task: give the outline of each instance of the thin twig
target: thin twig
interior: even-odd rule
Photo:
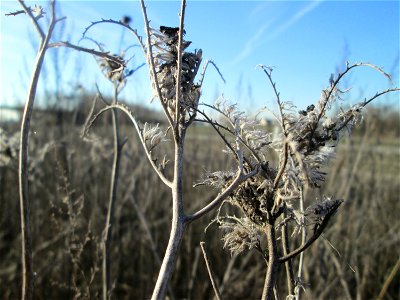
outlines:
[[[387,93],[393,92],[400,91],[400,88],[396,88],[391,88],[375,94],[375,95],[367,100],[368,99],[365,99],[361,107],[364,107],[372,101],[377,98]],[[354,118],[354,115],[352,115],[346,120],[345,120],[341,126],[337,128],[335,128],[335,131],[339,131],[346,127],[349,122]]]
[[[147,147],[145,140],[143,139],[143,135],[141,134],[141,130],[139,126],[130,109],[124,105],[118,103],[106,107],[100,110],[93,118],[88,125],[86,131],[88,130],[100,115],[108,110],[115,108],[116,108],[124,112],[129,118],[132,122],[138,134],[141,143],[145,151],[147,157],[151,165],[156,172],[159,177],[163,182],[163,183],[169,187],[173,186],[172,185],[172,182],[166,178],[164,174],[162,172],[157,166],[151,156],[151,154]]]
[[[232,135],[235,136],[235,134],[233,130],[232,130],[228,127],[218,123],[217,121],[214,121],[210,118],[202,111],[197,109],[196,111],[202,115],[205,119],[206,120],[199,119],[195,119],[195,121],[199,122],[203,122],[211,125],[217,132],[222,138],[223,134],[219,132],[220,131],[215,128],[217,127],[222,129],[226,131]],[[236,136],[239,138],[241,143],[250,151],[253,156],[257,161],[259,163],[262,161],[257,152],[251,147],[249,145],[240,135]],[[227,142],[223,136],[224,143],[225,142],[229,148],[230,145]],[[245,157],[245,161],[250,165],[250,164]],[[207,107],[211,107],[213,106],[209,106]]]
[[[201,250],[202,248],[203,255],[206,265],[209,276],[217,299],[220,300],[221,300],[221,296],[217,286],[217,284],[215,280],[214,275],[211,268],[204,245],[206,243],[204,242],[200,242]]]
[[[279,258],[279,262],[282,263],[286,262],[286,261],[295,257],[304,251],[316,241],[320,235],[321,235],[328,224],[330,220],[336,212],[339,207],[342,203],[343,202],[338,200],[337,204],[326,214],[321,222],[315,229],[312,236],[306,242],[296,249],[290,252],[290,253]]]
[[[374,65],[367,63],[356,63],[350,66],[347,62],[346,65],[346,69],[343,73],[339,73],[336,79],[331,82],[331,85],[328,91],[324,90],[324,94],[325,98],[315,123],[312,129],[311,128],[311,133],[309,138],[310,142],[314,136],[314,134],[318,127],[319,123],[319,122],[326,112],[330,98],[337,89],[339,83],[342,79],[348,72],[354,68],[365,66],[376,70],[385,76],[391,81],[391,76],[385,72],[380,68]],[[379,96],[377,96],[365,103],[365,105],[374,99]]]
[[[137,39],[144,53],[146,54],[146,48],[144,44],[143,45],[142,37],[138,35],[138,34],[137,30],[133,28],[128,24],[125,23],[121,21],[117,21],[110,19],[102,19],[99,21],[91,22],[91,23],[88,27],[87,26],[82,34],[83,39],[85,36],[86,38],[86,33],[87,33],[89,29],[95,25],[102,23],[107,23],[116,24],[124,27],[128,29]]]
[[[117,197],[117,193],[119,174],[119,168],[122,148],[119,135],[119,128],[117,110],[113,108],[112,112],[113,145],[113,162],[111,172],[110,191],[105,226],[103,231],[102,248],[103,252],[102,261],[102,270],[103,300],[111,299],[111,289],[110,266],[110,253],[112,234],[112,226],[114,222],[114,217],[115,205]],[[118,83],[114,83],[114,91],[113,104],[116,104],[118,99]]]
[[[398,271],[400,268],[400,257],[399,257],[396,263],[393,267],[390,273],[386,279],[383,285],[379,294],[378,295],[377,300],[381,300],[385,298],[384,297],[391,283],[395,277],[398,272]]]
[[[126,67],[125,63],[126,62],[117,56],[110,55],[109,52],[104,52],[79,46],[72,44],[67,41],[60,42],[57,42],[49,44],[47,48],[52,48],[65,47],[95,55],[96,56],[101,57],[114,62],[122,66],[122,67]]]
[[[294,291],[294,278],[293,265],[291,260],[289,260],[285,262],[286,273],[286,277],[288,288],[288,295],[292,295]],[[283,255],[287,255],[290,251],[289,241],[288,232],[288,225],[289,224],[285,223],[282,225],[281,234],[283,254]],[[283,218],[287,218],[287,214],[285,210],[283,217]]]
[[[279,109],[280,114],[281,118],[280,123],[282,127],[285,137],[287,137],[286,124],[286,122],[283,110],[282,102],[280,98],[280,93],[277,91],[276,84],[273,80],[272,78],[272,74],[273,68],[271,67],[267,67],[263,65],[258,65],[258,67],[262,69],[267,76],[272,87],[274,92]]]
[[[267,67],[263,65],[258,65],[263,71],[266,75],[273,89],[279,109],[280,117],[279,124],[281,124],[284,136],[284,141],[282,146],[283,156],[283,160],[280,165],[278,172],[274,180],[273,189],[276,190],[278,186],[282,176],[284,173],[288,159],[288,136],[286,125],[286,121],[282,102],[280,98],[280,94],[277,90],[276,85],[272,78],[272,74],[273,68],[271,67]]]
[[[6,12],[5,16],[15,16],[20,14],[24,14],[27,12],[24,10],[20,10],[18,11],[7,13]]]
[[[287,141],[284,141],[283,148],[283,159],[282,163],[281,163],[277,174],[274,180],[273,187],[273,188],[275,191],[278,187],[280,180],[282,177],[285,170],[288,159],[288,148]]]
[[[147,60],[150,65],[150,74],[154,84],[156,91],[157,97],[158,97],[163,109],[164,113],[168,119],[169,125],[173,127],[174,123],[170,114],[169,113],[167,105],[163,99],[161,91],[160,86],[155,67],[154,57],[152,47],[151,38],[151,34],[149,25],[149,21],[147,15],[146,7],[144,3],[144,0],[140,0],[145,24],[145,28],[147,37]]]
[[[300,193],[299,209],[301,216],[300,223],[301,221],[301,244],[305,244],[307,237],[307,230],[305,224],[304,209],[305,197],[307,194],[308,189],[306,185],[304,188],[302,186]],[[301,285],[303,281],[302,278],[302,274],[304,262],[304,251],[300,253],[300,257],[299,261],[297,279],[296,281]],[[297,288],[296,293],[296,300],[300,300],[301,298],[301,288]]]
[[[37,19],[34,17],[30,8],[26,6],[23,0],[18,0],[19,4],[22,6],[24,11],[29,17],[32,21],[34,25],[40,36],[42,44],[45,39],[45,34],[43,30],[39,24]],[[54,9],[54,0],[51,2],[52,8],[50,9]],[[53,11],[52,13],[52,18],[53,16]],[[50,25],[51,27],[51,22]]]
[[[199,110],[197,112],[203,115],[206,120],[208,124],[210,124],[221,138],[222,140],[235,157],[236,160],[239,161],[239,157],[238,157],[236,152],[234,148],[233,148],[231,144],[221,132],[218,128],[219,126],[214,122],[203,112]]]
[[[182,89],[181,87],[182,83],[182,62],[183,50],[182,43],[183,45],[184,24],[185,10],[186,4],[186,0],[182,0],[180,18],[179,33],[178,37],[177,54],[177,66],[175,82],[176,82],[176,87],[175,110],[175,114],[174,134],[175,139],[178,140],[179,138],[179,126],[181,126],[181,121],[183,121],[184,117],[181,110],[182,100],[181,101]],[[182,120],[179,119],[182,117]]]
[[[191,215],[187,216],[186,215],[185,222],[188,224],[198,219],[212,210],[216,207],[232,193],[239,185],[245,181],[258,173],[258,168],[253,170],[247,174],[242,174],[239,170],[236,177],[229,186],[207,205],[201,209]]]
[[[199,85],[202,86],[205,74],[206,71],[209,64],[212,64],[220,76],[224,83],[226,83],[226,82],[222,74],[217,66],[214,61],[210,60],[207,60],[205,64],[201,73],[199,81]]]

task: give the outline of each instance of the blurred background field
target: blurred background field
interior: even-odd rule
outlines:
[[[112,135],[109,116],[104,116],[92,129],[89,142],[79,137],[94,95],[84,95],[79,100],[75,111],[51,110],[37,110],[33,118],[30,146],[29,177],[30,208],[35,278],[35,299],[70,299],[99,298],[101,294],[100,241],[105,220],[112,158]],[[369,109],[362,124],[351,137],[345,136],[332,163],[328,181],[311,197],[329,195],[346,200],[322,239],[318,240],[306,253],[305,299],[375,299],[381,291],[389,275],[399,258],[400,232],[399,212],[400,208],[400,127],[399,112],[383,107]],[[169,234],[170,218],[170,194],[154,175],[137,143],[136,134],[125,118],[121,115],[122,133],[129,139],[123,149],[116,207],[116,220],[113,230],[111,265],[114,299],[145,299],[150,297]],[[213,293],[199,245],[199,241],[205,241],[207,252],[225,299],[257,299],[261,295],[264,278],[264,264],[256,252],[234,256],[222,248],[221,234],[213,224],[205,234],[204,229],[215,216],[215,211],[189,226],[184,239],[175,274],[171,283],[174,299],[212,299]],[[19,297],[20,271],[20,241],[16,150],[19,122],[2,122],[1,126],[0,207],[0,299],[15,299]],[[197,124],[189,133],[185,155],[185,183],[186,211],[193,212],[218,192],[204,187],[193,188],[193,184],[207,171],[226,170],[234,166],[221,150],[221,145],[212,134],[212,129]],[[400,293],[399,283],[400,277],[398,272],[387,287],[384,299],[399,299]],[[160,121],[160,114],[138,106],[132,109],[142,121]],[[281,286],[280,291],[284,293],[285,287]],[[168,147],[162,151],[168,153]]]

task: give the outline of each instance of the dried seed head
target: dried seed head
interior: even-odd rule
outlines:
[[[273,204],[273,179],[258,175],[248,180],[239,186],[234,192],[231,196],[232,202],[240,208],[246,216],[248,218],[253,222],[260,225],[264,224],[268,219],[268,211],[272,208]]]
[[[45,13],[45,12],[42,6],[38,5],[40,6],[35,5],[33,8],[30,8],[31,11],[36,20],[40,19],[40,18],[44,17]]]
[[[159,31],[151,28],[152,44],[155,50],[154,54],[156,73],[157,78],[163,99],[160,99],[166,104],[169,109],[170,114],[174,114],[176,107],[176,80],[178,55],[177,51],[178,47],[179,27],[173,27],[161,26]],[[201,61],[202,51],[189,52],[184,50],[192,43],[189,41],[182,40],[182,48],[184,51],[182,57],[181,84],[182,102],[180,107],[187,112],[193,109],[197,109],[198,102],[200,97],[200,86],[195,84],[194,80],[197,74]]]
[[[248,249],[252,249],[258,247],[260,244],[260,235],[258,231],[256,226],[250,220],[246,218],[238,218],[233,217],[229,218],[220,220],[220,229],[224,230],[225,234],[223,237],[224,247],[230,250],[232,254],[239,254]]]
[[[105,57],[98,60],[99,65],[100,69],[106,78],[113,82],[117,82],[121,83],[125,81],[127,76],[127,75],[125,67],[125,62],[122,56],[114,54],[115,60],[111,60],[111,59]]]

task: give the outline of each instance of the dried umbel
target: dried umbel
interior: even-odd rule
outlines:
[[[133,70],[128,70],[126,67],[126,63],[124,59],[124,52],[120,55],[112,55],[116,59],[112,60],[105,57],[98,58],[98,64],[102,73],[107,78],[112,82],[119,85],[120,89],[126,84],[127,77],[133,74]]]
[[[219,228],[225,232],[224,238],[223,236],[224,247],[230,250],[232,254],[239,254],[246,250],[250,250],[254,248],[260,248],[260,239],[261,239],[258,228],[254,225],[252,221],[247,218],[227,217],[223,218],[219,220]]]
[[[101,70],[106,77],[112,81],[122,81],[124,77],[125,64],[123,59],[122,57],[118,55],[114,55],[116,61],[111,61],[110,59],[104,58],[99,59],[99,65]],[[115,62],[118,60],[120,63]]]
[[[268,164],[262,164],[259,171],[258,175],[248,179],[238,186],[229,197],[229,201],[228,202],[240,208],[246,217],[254,223],[261,226],[267,222],[268,222],[270,216],[269,212],[274,204],[274,199],[273,180],[276,175],[276,171],[268,166]],[[208,185],[217,188],[226,188],[234,181],[235,175],[235,171],[226,171],[228,172],[217,171],[206,175],[197,185]],[[248,169],[248,165],[244,167]]]
[[[33,8],[30,8],[31,11],[36,20],[40,19],[40,18],[44,17],[45,13],[46,14],[42,6],[38,5],[40,6],[35,5]]]
[[[101,71],[105,77],[118,86],[119,90],[120,90],[125,86],[127,78],[132,75],[134,71],[127,68],[127,63],[130,61],[125,58],[127,49],[123,51],[119,54],[115,54],[109,55],[109,53],[104,49],[104,45],[88,37],[84,36],[84,39],[88,40],[96,44],[96,45],[101,52],[101,54],[105,54],[107,55],[95,56],[95,58]],[[92,25],[97,23],[95,21]],[[90,28],[89,26],[86,30]]]
[[[154,56],[155,70],[161,93],[162,101],[166,104],[171,114],[175,111],[176,103],[176,86],[177,82],[176,78],[177,70],[178,52],[179,28],[171,27],[161,26],[159,30],[151,29],[151,38],[153,49],[155,49]],[[181,102],[179,107],[186,112],[197,108],[200,95],[200,85],[194,83],[195,78],[202,60],[202,50],[200,49],[193,52],[185,51],[192,42],[183,40],[182,43],[183,52],[182,59],[181,86],[181,91],[182,95]]]
[[[256,224],[261,225],[268,222],[269,216],[268,212],[271,208],[273,204],[273,195],[272,184],[265,184],[266,179],[262,176],[256,176],[248,180],[239,186],[239,187],[231,196],[231,202],[241,208],[245,215],[249,219]]]

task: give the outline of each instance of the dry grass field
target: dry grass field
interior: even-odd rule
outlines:
[[[61,123],[53,113],[44,111],[33,116],[29,164],[29,186],[33,265],[35,276],[35,299],[96,299],[101,297],[101,257],[100,242],[106,215],[112,154],[112,133],[106,116],[91,131],[91,141],[85,141],[80,137],[82,126],[74,114],[64,114]],[[389,276],[399,259],[400,231],[399,213],[400,209],[400,128],[398,112],[391,113],[380,109],[370,109],[362,125],[351,138],[346,136],[333,163],[329,178],[313,197],[329,194],[346,200],[323,237],[309,249],[305,258],[305,299],[375,299],[383,289],[385,299],[400,299],[399,272],[391,280]],[[122,116],[121,133],[129,139],[123,149],[111,247],[111,265],[112,293],[114,299],[145,299],[150,297],[168,239],[170,222],[170,193],[152,173],[136,140],[136,134]],[[175,272],[172,279],[170,297],[176,299],[212,299],[214,295],[199,244],[203,240],[224,299],[257,299],[261,296],[264,280],[265,265],[255,252],[234,256],[222,248],[221,234],[216,225],[211,225],[205,233],[204,229],[217,213],[213,212],[190,225],[183,241]],[[3,144],[0,169],[0,299],[17,299],[20,294],[20,235],[16,149],[5,149],[4,144],[11,145],[18,139],[18,124],[2,124],[1,140]],[[204,172],[230,168],[232,163],[222,152],[218,141],[209,139],[208,128],[196,125],[189,133],[185,157],[185,179],[184,194],[188,201],[185,210],[191,212],[201,207],[217,192],[203,187],[193,188],[193,183],[200,179]],[[84,109],[78,113],[85,115],[89,113]],[[281,286],[279,291],[285,291],[286,286]]]

